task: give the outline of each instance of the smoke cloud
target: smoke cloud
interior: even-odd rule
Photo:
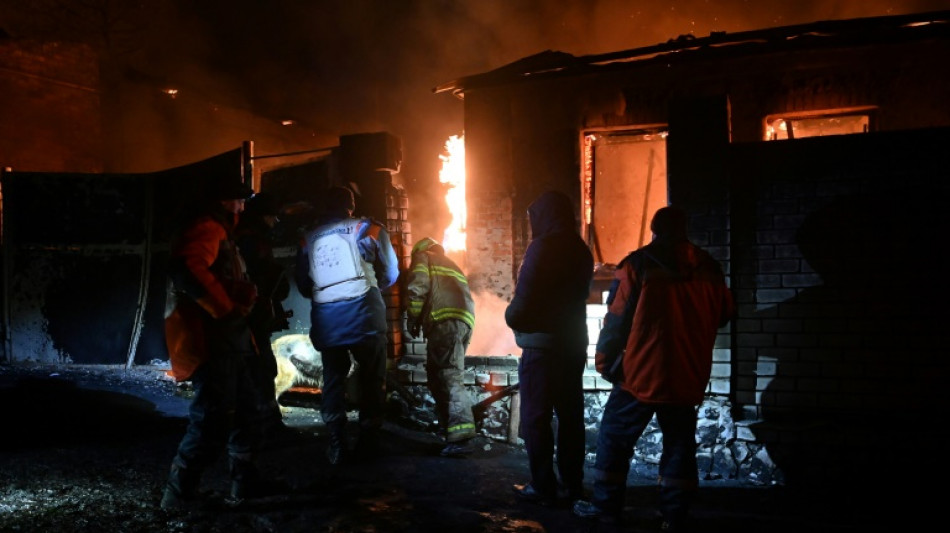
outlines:
[[[512,331],[508,327],[504,318],[504,312],[508,303],[494,294],[487,292],[474,293],[476,323],[473,333],[473,337],[468,350],[468,355],[520,355],[521,349],[516,345]]]
[[[373,131],[387,131],[403,139],[404,159],[398,178],[410,194],[410,210],[416,236],[440,236],[448,220],[438,179],[439,155],[448,136],[463,134],[463,104],[449,94],[433,95],[432,88],[464,76],[485,72],[548,49],[579,55],[599,54],[657,44],[687,33],[701,38],[715,31],[736,32],[824,20],[900,14],[948,9],[947,0],[556,0],[276,0],[141,0],[133,3],[91,0],[80,4],[69,0],[0,0],[0,28],[15,36],[57,36],[73,38],[84,32],[115,47],[115,60],[155,77],[199,88],[209,100],[225,102],[275,118],[292,119],[322,139]],[[108,19],[110,27],[95,27]]]

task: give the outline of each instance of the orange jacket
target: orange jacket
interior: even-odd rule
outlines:
[[[654,242],[628,255],[619,265],[608,296],[608,312],[598,341],[595,359],[596,369],[606,375],[616,358],[622,356],[620,386],[644,403],[695,405],[701,402],[710,377],[713,348],[718,329],[727,324],[735,312],[735,304],[718,262],[705,251],[686,241],[662,244]]]
[[[215,327],[216,322],[228,316],[246,315],[256,299],[256,288],[247,279],[244,263],[232,239],[227,218],[216,214],[201,217],[186,229],[172,250],[169,271],[173,284],[169,297],[175,307],[165,320],[166,342],[172,367],[170,374],[178,381],[188,380],[196,368],[210,356],[209,341],[211,335],[236,335],[243,338],[243,330]],[[232,347],[238,342],[229,342]]]

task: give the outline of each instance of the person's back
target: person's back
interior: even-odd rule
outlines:
[[[654,416],[664,437],[659,470],[659,508],[665,531],[686,531],[691,497],[698,484],[696,453],[696,405],[700,403],[709,380],[713,348],[718,329],[728,323],[736,309],[719,263],[706,252],[687,241],[687,214],[677,207],[669,206],[657,211],[652,220],[653,242],[631,253],[619,265],[607,299],[608,310],[598,340],[595,358],[596,368],[614,387],[606,403],[600,424],[594,468],[594,490],[590,501],[578,501],[574,507],[574,514],[615,523],[622,519],[625,485],[634,446]]]
[[[505,312],[506,322],[513,331],[518,345],[523,348],[566,347],[586,349],[589,340],[586,325],[586,306],[593,274],[593,258],[589,249],[577,232],[573,210],[566,196],[560,193],[548,192],[539,196],[529,207],[528,212],[532,235],[519,272],[513,297]]]
[[[471,398],[463,383],[464,359],[475,324],[475,307],[466,277],[456,263],[446,256],[443,247],[431,238],[423,238],[413,247],[411,265],[406,274],[407,312],[407,325],[411,336],[418,337],[423,331],[426,338],[428,387],[436,403],[437,420],[444,431],[447,445],[440,453],[444,456],[461,456],[473,451],[467,444],[476,434]]]
[[[583,416],[583,373],[587,357],[588,336],[586,324],[586,304],[593,275],[593,256],[577,232],[577,225],[571,200],[561,192],[549,191],[540,195],[527,209],[533,237],[526,250],[512,299],[505,311],[506,323],[513,331],[517,345],[523,349],[519,366],[519,388],[522,435],[528,454],[531,477],[530,483],[514,486],[515,493],[524,500],[545,505],[553,504],[562,495],[572,500],[581,497],[585,448]],[[551,427],[555,413],[557,417],[556,436]],[[557,457],[555,474],[555,441]]]
[[[661,238],[633,253],[620,265],[620,271],[633,278],[630,283],[640,285],[639,301],[626,342],[623,359],[623,387],[640,400],[653,403],[676,403],[694,405],[700,403],[709,380],[712,360],[711,355],[717,330],[727,322],[732,312],[728,291],[720,265],[710,254],[687,241],[666,241]]]
[[[328,212],[319,225],[305,235],[297,258],[296,281],[299,292],[312,301],[313,318],[310,336],[316,350],[350,344],[387,331],[386,311],[381,292],[393,285],[398,278],[398,261],[386,230],[381,224],[366,218],[353,218],[352,214],[355,204],[351,192],[340,186],[328,191]]]
[[[386,306],[381,292],[395,283],[399,274],[397,258],[385,227],[369,219],[354,219],[355,200],[351,190],[341,187],[333,187],[326,192],[328,215],[320,225],[305,235],[298,253],[295,276],[300,293],[311,300],[311,321],[310,338],[315,348],[321,352],[324,373],[323,396],[321,415],[328,428],[330,441],[326,454],[332,465],[343,462],[346,448],[344,428],[347,422],[345,391],[345,383],[352,365],[351,354],[357,365],[356,376],[359,387],[359,411],[360,433],[358,450],[365,458],[375,452],[383,411],[387,349],[387,325]]]

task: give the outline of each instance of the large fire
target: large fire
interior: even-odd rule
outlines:
[[[466,243],[467,209],[464,135],[450,136],[445,145],[445,154],[441,155],[442,167],[440,171],[440,182],[446,186],[445,199],[452,218],[444,233],[442,244],[447,253],[463,270],[467,271],[466,258]],[[519,349],[514,342],[513,334],[504,321],[504,312],[508,302],[487,291],[478,290],[477,281],[473,283],[472,272],[467,272],[475,305],[476,324],[468,351],[469,355],[506,355],[518,353]]]
[[[440,182],[447,186],[445,198],[452,218],[444,233],[442,244],[447,253],[454,256],[463,256],[466,248],[466,227],[467,215],[465,179],[466,181],[464,135],[452,135],[445,143],[445,154],[441,155],[442,165],[439,175]]]

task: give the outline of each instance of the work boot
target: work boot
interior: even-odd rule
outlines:
[[[238,503],[251,496],[255,489],[260,476],[256,468],[249,460],[239,460],[231,458],[229,466],[231,478],[231,482],[229,500],[232,503]]]
[[[192,469],[185,468],[173,463],[163,491],[163,495],[160,504],[160,508],[164,510],[172,510],[181,509],[192,506],[196,502],[198,494],[199,474]]]
[[[469,455],[474,452],[474,448],[469,440],[465,440],[452,443],[449,443],[441,450],[440,455],[444,457],[464,457]]]
[[[331,465],[339,465],[343,463],[346,455],[346,446],[344,433],[340,431],[331,430],[329,434],[329,443],[326,452],[327,458]]]
[[[228,500],[229,505],[240,505],[245,499],[266,497],[286,492],[288,488],[286,484],[278,481],[264,479],[252,461],[231,459],[230,465],[231,481],[230,494]]]

